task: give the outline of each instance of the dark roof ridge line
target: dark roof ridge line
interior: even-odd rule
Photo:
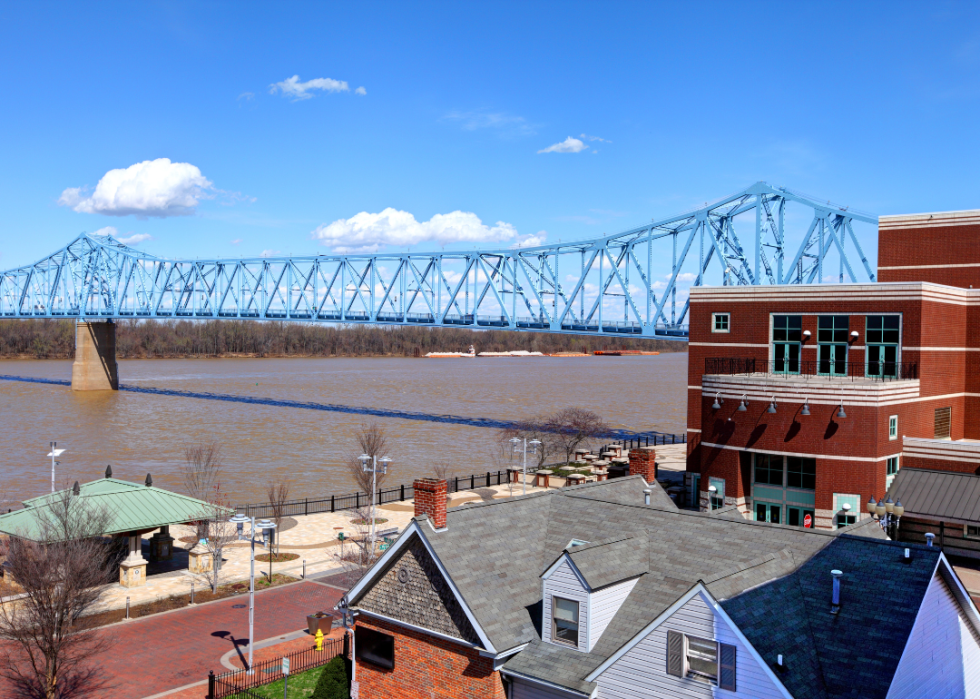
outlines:
[[[562,550],[567,552],[571,555],[595,549],[601,547],[640,537],[639,534],[630,533],[619,535],[602,540],[572,547],[567,546]]]
[[[765,564],[774,560],[778,557],[773,553],[769,553],[754,559],[741,566],[733,566],[703,580],[706,585],[719,581],[723,579]],[[789,546],[780,550],[778,553],[782,553],[789,550]]]

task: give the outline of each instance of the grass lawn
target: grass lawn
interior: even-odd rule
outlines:
[[[319,678],[325,666],[320,666],[294,675],[290,675],[288,679],[288,692],[285,699],[308,699],[312,694]],[[280,680],[275,682],[249,690],[249,694],[239,694],[233,695],[228,699],[246,699],[252,697],[261,697],[265,699],[283,699],[284,693],[284,681]]]

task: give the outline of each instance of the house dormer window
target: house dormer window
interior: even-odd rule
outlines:
[[[553,596],[552,613],[552,638],[554,642],[578,647],[579,635],[579,605],[576,601]]]

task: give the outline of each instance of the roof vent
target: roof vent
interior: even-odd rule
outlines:
[[[929,532],[925,534],[925,535],[927,542],[927,546],[932,547],[935,536],[935,534],[931,532]]]
[[[782,654],[778,654],[777,657],[777,669],[781,670],[781,671],[786,669],[786,667],[784,663],[784,659]]]
[[[105,471],[105,478],[108,478],[107,479],[112,477],[112,472],[111,465],[107,465],[107,467]]]
[[[145,480],[145,486],[148,487],[152,487],[153,483],[152,476],[148,473]]]
[[[840,609],[840,579],[843,574],[840,570],[835,569],[831,571],[833,578],[832,606],[831,613],[836,615]]]
[[[651,489],[648,488],[643,490],[644,496],[644,505],[651,505]]]
[[[80,486],[78,481],[75,481],[74,485],[72,490],[73,494],[77,496],[80,495]]]

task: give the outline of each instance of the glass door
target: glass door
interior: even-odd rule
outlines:
[[[899,316],[868,316],[866,334],[867,360],[867,376],[872,377],[895,377],[897,373],[897,353],[899,342]]]
[[[814,528],[814,510],[800,507],[788,506],[787,511],[789,525],[807,528]]]
[[[787,316],[775,315],[773,319],[773,373],[788,374],[800,374],[800,357],[802,316]]]
[[[846,376],[847,345],[848,339],[848,316],[819,316],[818,321],[818,374],[833,376]]]
[[[756,501],[755,505],[756,517],[756,521],[761,521],[775,523],[781,523],[780,517],[781,511],[781,505]]]

